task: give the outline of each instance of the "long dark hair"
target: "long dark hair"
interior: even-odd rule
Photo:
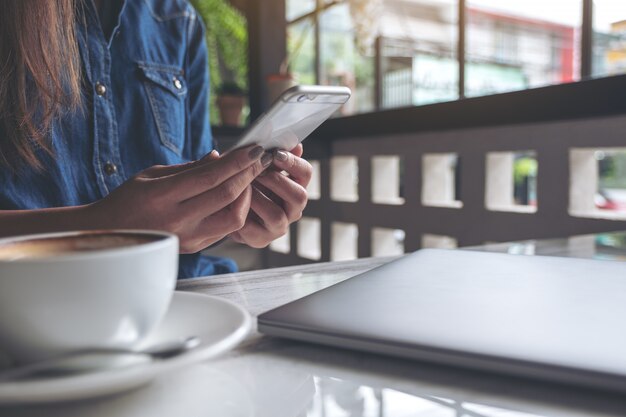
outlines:
[[[52,149],[49,137],[52,122],[63,112],[78,105],[80,101],[80,61],[75,31],[77,0],[3,0],[0,16],[0,169],[8,168],[15,172],[24,164],[41,170],[42,166],[38,154],[38,149],[52,155]]]

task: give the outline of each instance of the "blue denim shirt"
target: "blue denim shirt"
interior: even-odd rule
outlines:
[[[80,110],[64,116],[54,124],[51,136],[55,157],[40,155],[46,169],[42,172],[27,170],[16,176],[0,171],[0,209],[28,209],[82,205],[102,198],[139,171],[156,164],[177,164],[202,157],[213,148],[208,113],[208,87],[207,53],[202,22],[192,7],[184,0],[125,0],[118,22],[109,39],[105,39],[92,1],[86,1],[85,16],[79,20],[78,37],[84,72],[83,105]],[[236,271],[233,260],[195,255],[180,255],[179,278]]]

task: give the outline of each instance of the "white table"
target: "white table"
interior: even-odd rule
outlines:
[[[8,409],[0,408],[0,416],[123,416],[128,417],[151,416],[213,416],[217,417],[246,416],[266,417],[415,416],[459,417],[594,416],[626,416],[626,396],[456,369],[266,337],[254,332],[239,348],[216,360],[198,365],[158,380],[149,386],[126,394],[77,403]],[[220,296],[241,304],[254,316],[389,261],[389,258],[308,265],[226,275],[182,281],[177,289]],[[469,249],[531,254],[589,257],[616,257],[626,253],[619,243],[625,240],[623,235],[601,235],[552,240],[491,245]]]

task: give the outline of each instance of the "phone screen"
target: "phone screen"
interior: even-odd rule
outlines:
[[[350,98],[349,89],[348,92],[325,94],[321,92],[308,92],[300,90],[282,96],[267,113],[261,117],[235,146],[237,148],[257,143],[267,149],[277,148],[291,150],[317,128],[344,104]]]

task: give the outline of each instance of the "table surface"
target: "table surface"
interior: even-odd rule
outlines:
[[[626,396],[622,395],[471,371],[315,345],[263,336],[254,330],[238,348],[215,360],[193,366],[157,380],[147,387],[121,395],[67,404],[0,409],[0,416],[186,416],[334,417],[351,416],[523,417],[536,416],[626,416]],[[255,317],[263,312],[331,285],[387,262],[393,258],[370,258],[353,261],[324,263],[256,271],[180,281],[177,289],[223,297],[242,305]],[[494,244],[463,249],[529,255],[544,255],[604,259],[626,259],[626,232],[545,240]]]

